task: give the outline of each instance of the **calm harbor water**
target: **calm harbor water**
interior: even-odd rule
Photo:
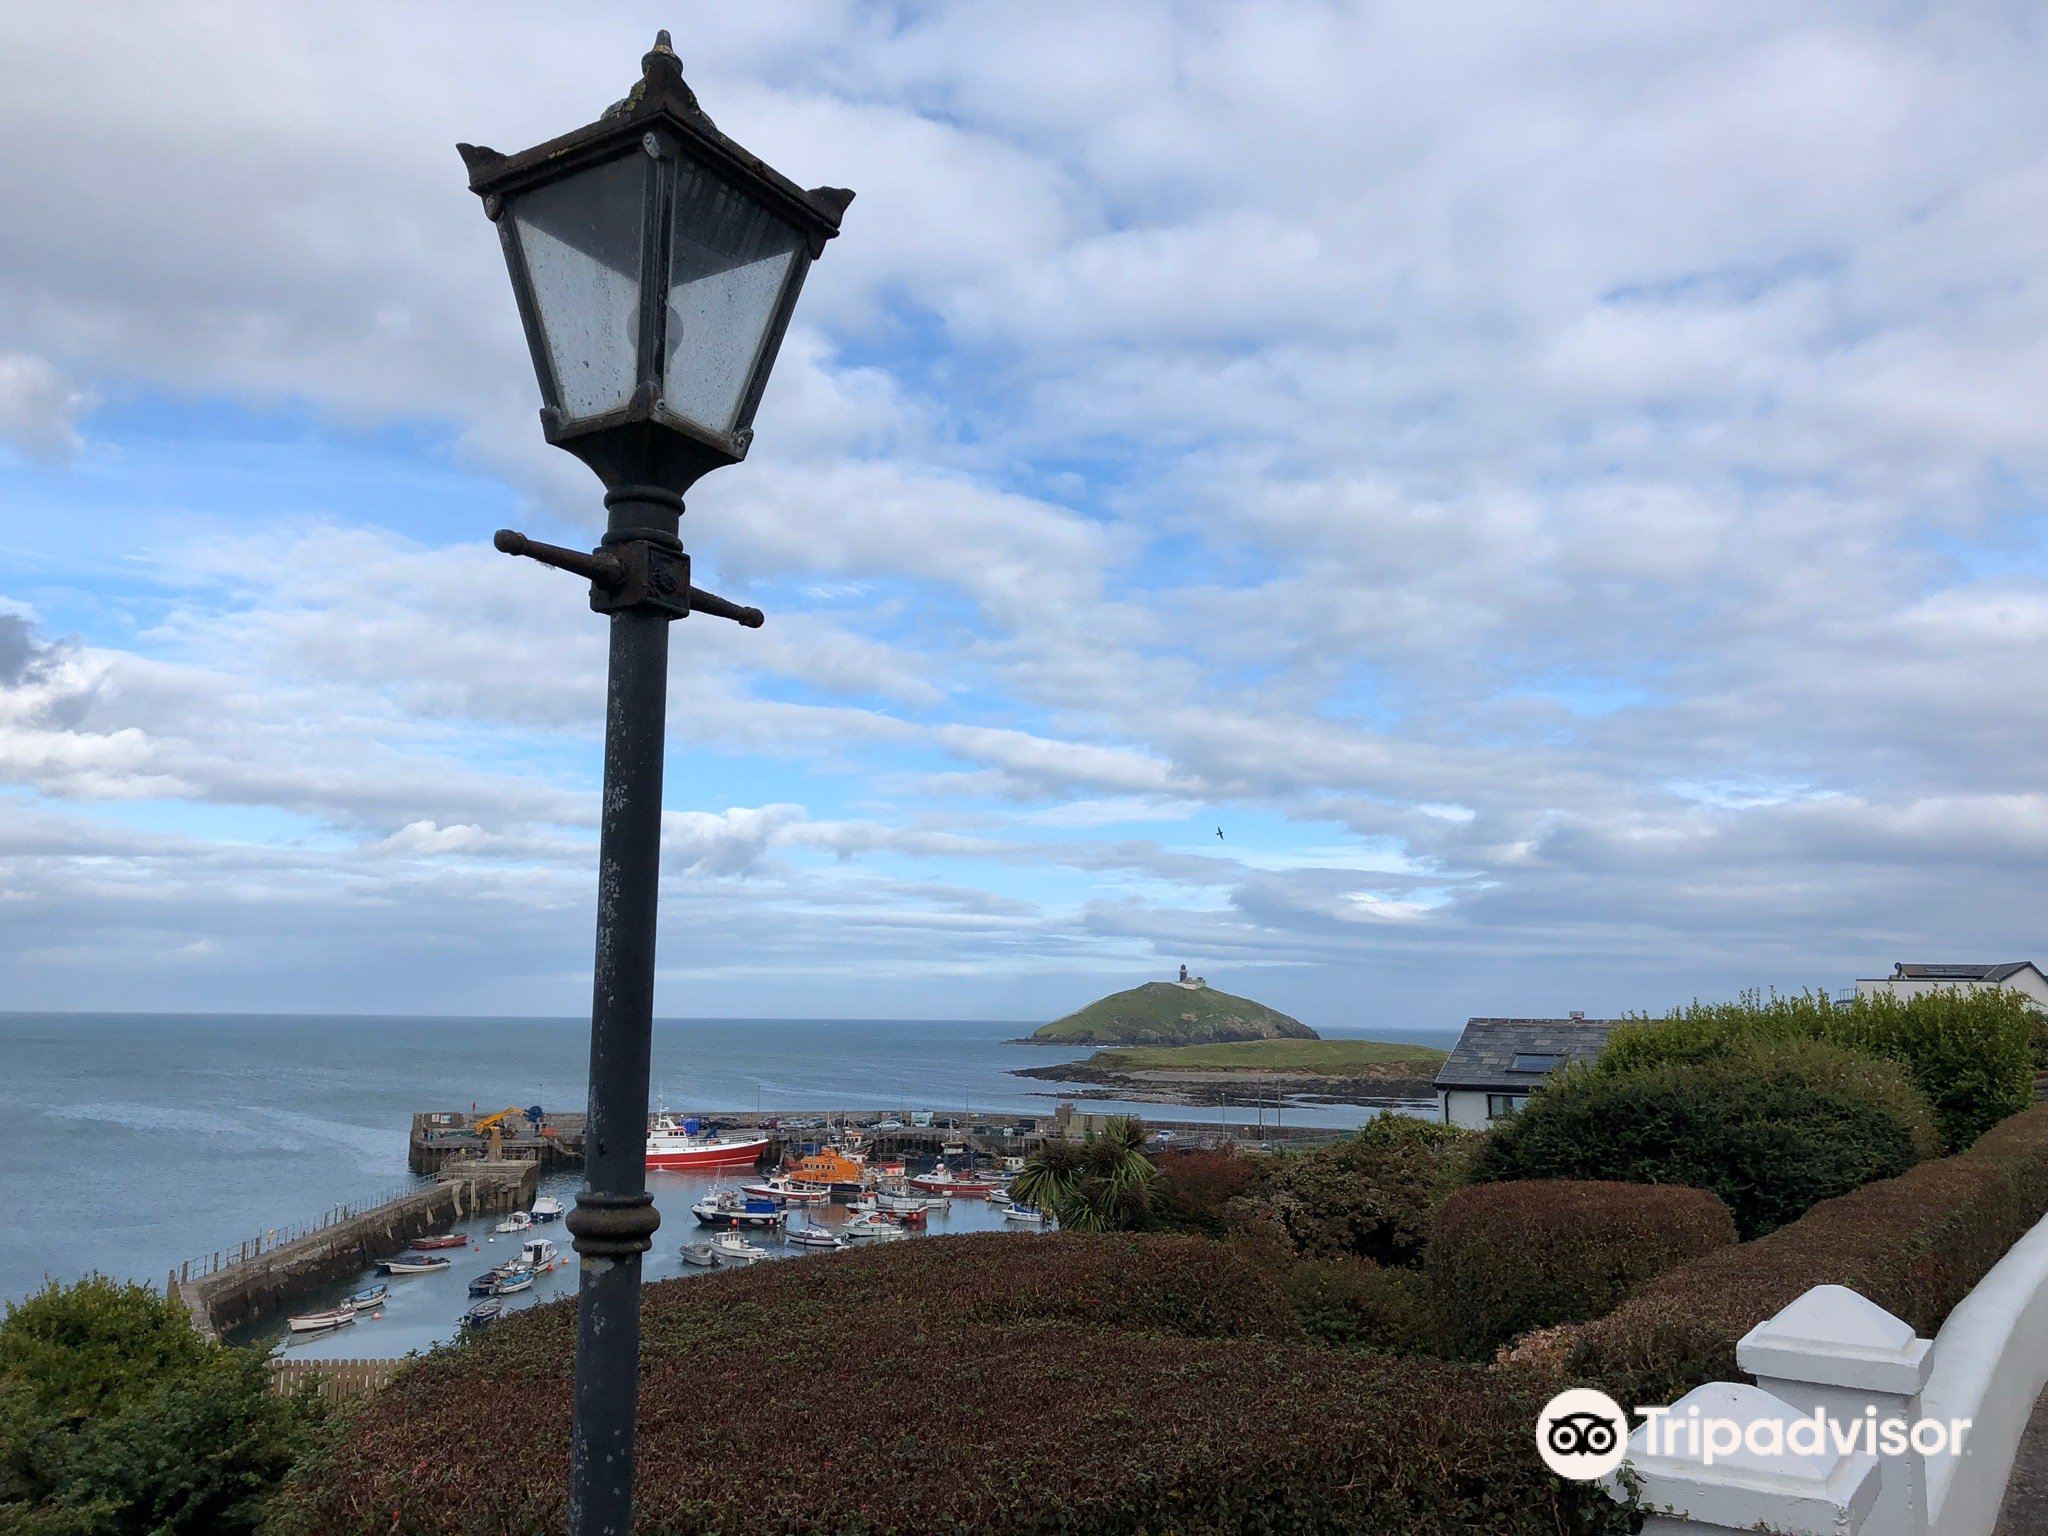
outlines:
[[[0,1300],[18,1299],[50,1277],[69,1279],[90,1271],[160,1282],[178,1263],[379,1194],[405,1181],[409,1115],[427,1108],[583,1107],[587,1024],[580,1019],[0,1014],[0,1118],[7,1132],[0,1182],[8,1213],[0,1256]],[[1059,1085],[1016,1077],[1009,1070],[1088,1054],[1007,1043],[1028,1028],[1013,1021],[663,1020],[655,1025],[654,1097],[679,1111],[855,1108],[1050,1112]],[[397,1281],[385,1320],[343,1331],[337,1353],[399,1353],[446,1335],[462,1306],[462,1279],[504,1256],[505,1238],[459,1257],[454,1273]],[[650,1275],[675,1273],[699,1182],[669,1174],[656,1189],[665,1220]],[[1357,1124],[1371,1112],[1345,1106],[1286,1111],[1290,1123]],[[1449,1047],[1455,1030],[1374,1031],[1370,1034]],[[1221,1110],[1132,1105],[1159,1118],[1221,1120]],[[540,1301],[573,1287],[572,1270],[544,1279],[529,1296]],[[990,1219],[984,1212],[953,1216],[955,1223]]]

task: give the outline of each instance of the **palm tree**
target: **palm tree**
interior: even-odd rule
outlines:
[[[1052,1215],[1067,1230],[1098,1232],[1129,1229],[1141,1224],[1149,1212],[1157,1170],[1143,1150],[1147,1130],[1137,1117],[1114,1117],[1098,1132],[1090,1132],[1083,1143],[1049,1142],[1028,1161],[1013,1185],[1014,1197]]]

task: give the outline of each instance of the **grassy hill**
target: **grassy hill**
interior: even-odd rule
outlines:
[[[1130,1047],[1101,1050],[1088,1060],[1088,1066],[1125,1071],[1168,1070],[1272,1072],[1322,1076],[1371,1076],[1389,1069],[1411,1069],[1432,1075],[1448,1053],[1426,1045],[1351,1039],[1334,1040],[1290,1038],[1176,1047]]]
[[[1315,1032],[1298,1021],[1264,1005],[1210,988],[1185,987],[1169,982],[1153,982],[1108,996],[1035,1031],[1029,1038],[1037,1043],[1172,1046],[1272,1040],[1317,1040]]]

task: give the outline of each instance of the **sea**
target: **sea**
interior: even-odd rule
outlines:
[[[367,1205],[406,1186],[409,1119],[416,1110],[521,1107],[580,1110],[586,1101],[586,1019],[250,1015],[0,1013],[0,1202],[0,1304],[90,1272],[160,1284],[181,1264],[317,1217],[335,1205]],[[672,1019],[655,1022],[652,1094],[656,1108],[713,1116],[722,1111],[862,1109],[1051,1113],[1062,1085],[1016,1076],[1013,1069],[1081,1058],[1090,1051],[1016,1043],[1034,1026],[1015,1021]],[[465,1276],[510,1256],[517,1242],[478,1220],[453,1272],[394,1281],[383,1314],[317,1340],[291,1344],[294,1352],[351,1356],[398,1355],[448,1339],[465,1303]],[[664,1221],[645,1269],[650,1280],[687,1272],[679,1248],[698,1235],[688,1209],[715,1181],[702,1175],[662,1174],[651,1180]],[[1085,1107],[1183,1121],[1251,1123],[1258,1111],[1091,1101]],[[1358,1106],[1301,1106],[1284,1110],[1287,1124],[1356,1126],[1374,1112]],[[1004,1223],[985,1202],[957,1202],[930,1229],[953,1232]],[[1456,1030],[1362,1028],[1322,1032],[1452,1046]],[[528,1306],[574,1293],[573,1264],[564,1265],[511,1304]],[[547,1190],[572,1203],[574,1174],[554,1178]],[[558,1223],[548,1233],[568,1248]]]

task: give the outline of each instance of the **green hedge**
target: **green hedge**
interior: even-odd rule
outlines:
[[[1998,988],[1967,992],[1949,989],[1904,1000],[1885,994],[1838,1003],[1817,992],[1794,997],[1746,993],[1735,1003],[1692,1005],[1661,1020],[1632,1022],[1614,1031],[1595,1070],[1624,1072],[1648,1065],[1707,1060],[1750,1041],[1811,1039],[1851,1048],[1898,1063],[1929,1101],[1948,1150],[1966,1149],[1985,1129],[2031,1103],[2036,1033],[2041,1021],[2019,994]]]
[[[1438,1219],[1429,1247],[1428,1287],[1437,1336],[1452,1353],[1482,1358],[1530,1329],[1598,1318],[1655,1275],[1737,1240],[1731,1213],[1721,1198],[1701,1189],[1621,1183],[1539,1180],[1475,1186],[1452,1195]]]
[[[1363,1257],[1385,1265],[1417,1262],[1439,1206],[1466,1175],[1477,1134],[1398,1112],[1379,1115],[1353,1135],[1306,1152],[1284,1154],[1268,1159],[1266,1175],[1233,1203],[1233,1227],[1251,1236],[1269,1238],[1305,1257]]]
[[[1848,1285],[1932,1337],[1953,1307],[2048,1210],[2048,1106],[2037,1106],[1994,1127],[1964,1153],[1922,1164],[1899,1176],[1817,1205],[1801,1219],[1755,1242],[1717,1251],[1654,1280],[1608,1316],[1571,1330],[1558,1347],[1556,1360],[1575,1375],[1596,1383],[1625,1404],[1668,1403],[1705,1380],[1738,1380],[1734,1349],[1742,1335],[1817,1284]]]
[[[19,1303],[9,1303],[0,1322],[0,1530],[15,1536],[233,1536],[258,1529],[263,1501],[314,1437],[321,1413],[311,1402],[274,1396],[261,1353],[209,1343],[195,1333],[185,1307],[146,1287],[94,1275],[70,1285],[53,1283]]]
[[[1182,1252],[1223,1260],[1224,1245],[1192,1239],[991,1236],[929,1239],[651,1285],[644,1296],[636,1530],[697,1536],[970,1533],[1008,1536],[1354,1532],[1407,1536],[1548,1536],[1625,1531],[1627,1516],[1598,1489],[1550,1477],[1532,1451],[1529,1426],[1558,1383],[1547,1374],[1388,1358],[1269,1337],[1192,1337],[1039,1317],[1068,1310],[1059,1276],[1078,1265],[1085,1290],[1103,1268]],[[275,1536],[516,1536],[564,1528],[574,1307],[555,1303],[516,1314],[471,1343],[425,1356],[353,1417],[333,1452],[295,1475],[283,1498]]]
[[[1219,1236],[1227,1229],[1230,1203],[1251,1188],[1264,1176],[1265,1160],[1228,1148],[1163,1149],[1153,1156],[1158,1174],[1153,1191],[1151,1219],[1164,1230]]]
[[[1363,1258],[1305,1259],[1287,1270],[1285,1283],[1305,1335],[1332,1344],[1374,1349],[1396,1354],[1432,1353],[1435,1341],[1426,1285],[1420,1272],[1410,1268],[1389,1268]]]
[[[1896,1065],[1839,1047],[1797,1040],[1741,1042],[1699,1062],[1653,1065],[1627,1071],[1569,1071],[1537,1091],[1522,1110],[1486,1135],[1475,1166],[1478,1180],[1581,1179],[1684,1185],[1713,1191],[1726,1201],[1744,1238],[1757,1236],[1797,1217],[1820,1200],[1903,1171],[1936,1149],[1937,1139],[1926,1103]]]

